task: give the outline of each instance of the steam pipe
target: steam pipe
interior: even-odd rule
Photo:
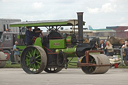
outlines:
[[[78,20],[78,38],[79,44],[82,44],[83,42],[83,12],[77,12]]]

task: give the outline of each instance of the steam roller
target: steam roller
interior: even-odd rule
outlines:
[[[42,21],[24,22],[13,23],[12,22],[11,27],[25,27],[29,26],[34,27],[36,26],[41,27],[45,27],[49,30],[48,34],[43,36],[43,38],[37,37],[33,43],[33,45],[26,46],[21,55],[21,64],[22,68],[26,73],[31,74],[37,74],[42,72],[43,71],[47,72],[48,73],[55,73],[60,72],[63,68],[67,68],[70,61],[72,61],[68,59],[74,59],[72,58],[77,57],[81,59],[78,63],[78,65],[82,70],[84,73],[89,74],[101,74],[105,73],[109,70],[110,64],[108,57],[104,55],[104,52],[99,50],[95,50],[97,40],[96,39],[92,39],[89,43],[83,43],[83,26],[85,23],[83,20],[83,12],[78,12],[77,15],[78,15],[78,19],[60,20],[46,20]],[[74,31],[70,34],[62,34],[58,29],[62,27],[60,26],[71,26],[75,27],[76,26],[78,27],[78,31],[75,31],[75,28]],[[78,32],[78,37],[76,36],[76,32]]]

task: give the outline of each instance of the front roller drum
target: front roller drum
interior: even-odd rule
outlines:
[[[40,73],[45,69],[47,62],[47,56],[43,48],[42,48],[38,46],[28,46],[27,49],[26,47],[22,53],[21,60],[21,65],[23,69],[26,73],[32,74],[36,74]]]
[[[101,74],[105,73],[109,70],[110,66],[110,62],[108,57],[106,55],[102,54],[92,54],[90,55],[89,56],[89,63],[88,66],[83,66],[81,67],[82,71],[86,73],[87,74]],[[81,63],[86,63],[86,59],[84,56],[81,61]],[[94,64],[92,66],[90,65],[89,64]]]

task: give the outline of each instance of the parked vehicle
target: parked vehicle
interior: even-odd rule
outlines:
[[[17,46],[20,50],[20,51],[25,48],[24,34],[20,34],[16,32],[3,32],[0,39],[0,49],[4,52],[8,53],[9,57],[9,60],[12,62],[14,62],[13,50],[13,46],[15,43],[15,41],[18,41],[18,46]]]

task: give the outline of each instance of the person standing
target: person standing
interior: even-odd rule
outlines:
[[[15,41],[15,45],[13,46],[14,56],[15,63],[18,63],[20,59],[19,58],[19,50],[16,46],[19,44],[17,43],[19,42]]]
[[[124,50],[125,55],[124,60],[125,65],[127,65],[128,67],[128,41],[125,41],[125,43],[122,47]]]
[[[123,48],[127,48],[128,42],[128,41],[125,41],[125,44],[121,47]]]
[[[113,49],[112,44],[108,41],[107,40],[107,44],[105,48],[107,51],[107,56],[113,56]]]
[[[27,47],[29,45],[31,45],[33,44],[32,38],[33,40],[33,32],[31,30],[33,29],[30,27],[26,27],[29,29],[25,31],[27,32],[25,33],[26,35],[25,39]]]
[[[107,53],[105,48],[106,46],[106,45],[103,40],[101,40],[100,39],[99,50],[103,50],[106,56],[106,52]]]
[[[128,52],[127,54],[127,50],[128,46],[127,47],[128,43],[126,40],[123,46],[122,44],[122,50],[124,59],[126,60],[127,58],[126,59]]]
[[[43,37],[42,29],[41,31],[40,28],[36,27],[33,29],[34,38],[35,36],[36,38],[39,37]]]
[[[104,50],[106,46],[104,42],[102,41],[104,40],[100,40],[99,48],[100,50]]]

